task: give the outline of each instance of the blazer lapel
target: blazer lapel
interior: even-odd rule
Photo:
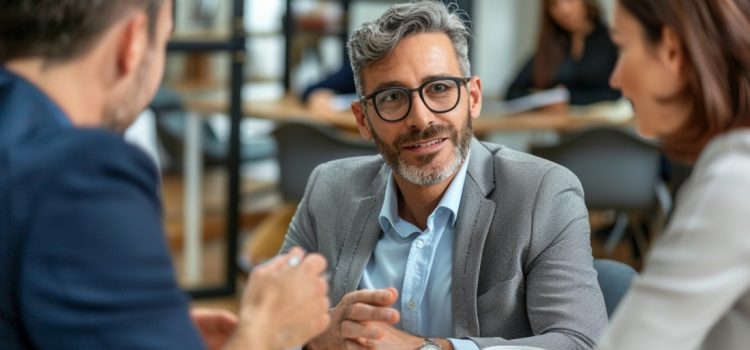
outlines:
[[[337,261],[332,283],[333,289],[331,295],[332,303],[337,304],[346,293],[356,290],[361,279],[365,267],[382,232],[379,222],[379,214],[383,204],[386,181],[389,171],[384,164],[373,183],[371,195],[364,198],[358,203],[353,219]]]
[[[464,187],[454,234],[452,277],[452,306],[455,336],[459,338],[469,336],[479,336],[479,326],[476,301],[478,280],[483,248],[495,211],[496,203],[486,198],[495,188],[494,171],[494,157],[478,140],[473,139],[471,145],[471,154],[467,171],[467,177]]]

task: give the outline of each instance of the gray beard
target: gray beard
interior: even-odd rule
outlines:
[[[457,172],[466,159],[473,132],[471,117],[467,112],[467,120],[460,133],[451,126],[431,126],[422,131],[416,130],[399,136],[392,147],[388,145],[378,136],[369,120],[367,122],[375,143],[380,153],[394,172],[407,181],[418,186],[431,186],[446,180]],[[403,158],[401,154],[402,144],[432,138],[438,136],[443,136],[447,134],[448,138],[454,145],[453,161],[445,167],[436,169],[432,168],[431,164],[437,154],[429,154],[417,158],[419,165],[410,165]]]

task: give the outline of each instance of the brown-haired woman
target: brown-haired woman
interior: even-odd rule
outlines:
[[[666,231],[654,244],[647,258],[644,271],[633,283],[630,291],[620,305],[599,349],[747,349],[750,342],[750,127],[750,0],[618,0],[612,37],[620,49],[619,60],[610,82],[632,101],[642,134],[662,139],[668,153],[679,159],[695,162],[693,173],[678,195],[676,209]]]
[[[524,96],[536,91],[562,86],[566,87],[570,94],[570,104],[581,105],[608,100],[614,100],[620,98],[620,93],[608,86],[608,79],[617,58],[617,52],[600,17],[600,10],[596,0],[545,0],[542,7],[540,32],[535,54],[525,65],[511,84],[506,94],[506,99],[512,99]]]

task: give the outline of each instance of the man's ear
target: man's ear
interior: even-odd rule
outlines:
[[[467,85],[469,98],[469,103],[470,113],[471,117],[475,119],[478,118],[481,112],[482,104],[482,84],[481,79],[477,76],[473,76]]]
[[[355,117],[356,122],[360,133],[366,140],[372,140],[372,134],[367,123],[366,116],[364,110],[364,106],[360,100],[354,100],[351,105],[351,109]]]
[[[149,43],[148,22],[147,16],[143,11],[139,11],[134,14],[125,22],[118,38],[119,42],[116,60],[118,78],[127,78],[132,75],[143,60],[148,48]]]

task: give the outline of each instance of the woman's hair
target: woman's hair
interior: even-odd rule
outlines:
[[[662,41],[663,28],[671,28],[680,40],[685,59],[686,88],[675,98],[693,105],[688,119],[680,129],[664,138],[665,151],[676,160],[694,161],[705,146],[713,137],[734,128],[750,126],[750,0],[619,0],[619,4],[642,24],[646,43],[653,45]]]
[[[534,87],[541,89],[551,88],[559,67],[567,56],[570,49],[571,41],[571,34],[565,29],[555,22],[550,13],[549,9],[551,2],[556,0],[545,0],[543,3],[540,18],[541,25],[533,66],[533,74],[532,76]],[[597,0],[579,0],[584,2],[588,20],[595,24],[601,22],[600,15],[600,8]]]
[[[164,0],[0,0],[0,63],[22,58],[39,57],[51,61],[62,62],[73,58],[89,49],[100,36],[115,23],[115,20],[131,9],[141,9],[147,12],[149,23],[149,34],[153,36],[158,13]]]

